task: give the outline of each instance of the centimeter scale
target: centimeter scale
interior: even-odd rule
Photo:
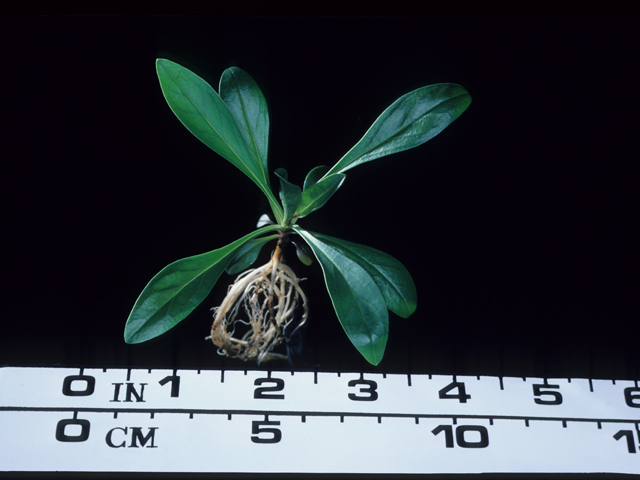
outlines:
[[[637,380],[453,376],[447,375],[228,370],[12,367],[0,367],[0,471],[172,472],[357,473],[478,473],[485,472],[540,473],[595,472],[640,474],[640,387]]]

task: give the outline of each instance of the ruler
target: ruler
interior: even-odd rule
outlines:
[[[68,471],[105,472],[350,473],[587,473],[594,472],[640,474],[640,388],[638,381],[567,378],[540,378],[290,371],[37,367],[0,367],[0,472]]]

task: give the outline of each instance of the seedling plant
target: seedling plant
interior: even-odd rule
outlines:
[[[165,333],[189,315],[208,295],[223,272],[237,276],[219,307],[215,308],[210,338],[222,355],[258,362],[284,357],[272,350],[305,324],[309,316],[308,300],[297,275],[285,261],[283,250],[289,244],[294,245],[298,258],[306,265],[312,264],[308,246],[321,267],[329,295],[339,321],[351,342],[367,361],[376,366],[382,360],[388,336],[389,311],[405,319],[416,310],[417,295],[412,276],[398,260],[376,249],[303,229],[297,222],[321,208],[344,183],[347,171],[369,161],[418,146],[434,137],[461,115],[471,102],[470,94],[460,85],[448,83],[425,86],[400,97],[380,115],[356,145],[331,167],[319,166],[309,171],[302,187],[289,182],[286,170],[279,168],[274,173],[279,181],[279,201],[273,193],[268,172],[268,140],[270,124],[266,100],[256,82],[240,68],[232,67],[223,72],[217,93],[207,82],[189,70],[167,59],[157,59],[156,69],[163,94],[170,108],[187,129],[201,141],[248,176],[267,197],[273,218],[263,214],[254,231],[224,247],[173,262],[152,278],[135,303],[125,326],[124,337],[128,344],[144,342]],[[270,260],[260,267],[251,268],[263,247],[269,242],[276,242]]]

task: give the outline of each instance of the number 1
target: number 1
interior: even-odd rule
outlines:
[[[633,430],[620,430],[612,437],[616,440],[620,440],[623,436],[626,437],[627,445],[629,453],[636,453],[636,450],[633,437]]]

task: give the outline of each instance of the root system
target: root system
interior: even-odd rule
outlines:
[[[220,306],[214,309],[214,320],[211,331],[211,339],[218,348],[219,354],[248,361],[262,362],[268,360],[288,357],[271,351],[286,338],[306,322],[308,314],[307,299],[299,284],[299,280],[291,268],[282,262],[279,246],[268,263],[258,268],[248,270],[240,274],[229,288],[227,295]]]

